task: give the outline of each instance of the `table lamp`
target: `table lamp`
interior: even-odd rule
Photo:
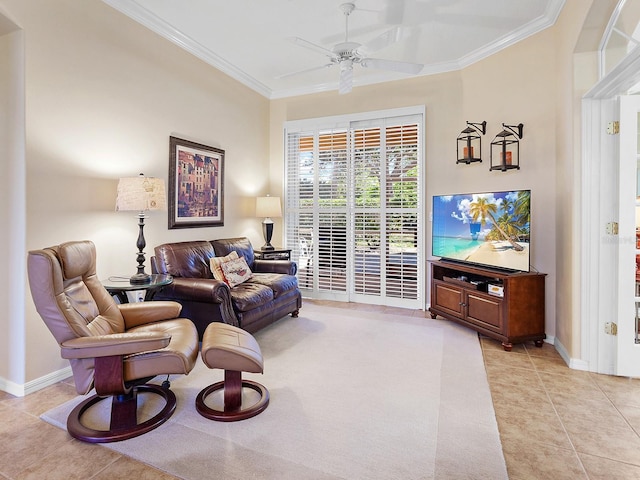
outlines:
[[[145,273],[144,268],[145,255],[143,251],[146,245],[143,232],[144,227],[145,211],[154,210],[166,210],[166,200],[164,180],[152,177],[145,177],[142,173],[136,177],[126,177],[120,179],[117,188],[116,211],[138,211],[139,224],[139,233],[136,245],[138,249],[137,260],[138,264],[136,273],[130,279],[131,284],[143,285],[151,282],[151,275]]]
[[[263,233],[266,243],[260,250],[274,250],[274,247],[270,244],[273,232],[273,222],[272,217],[276,218],[282,216],[281,206],[279,197],[264,196],[266,197],[256,197],[256,217],[264,217],[263,223]]]

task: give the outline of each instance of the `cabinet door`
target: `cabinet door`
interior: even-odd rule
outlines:
[[[463,291],[461,288],[436,280],[433,281],[432,300],[432,304],[445,311],[460,318],[464,318],[464,312]]]
[[[470,292],[467,296],[466,302],[467,306],[467,320],[488,329],[499,333],[503,333],[503,302],[501,299],[492,297],[484,294]]]

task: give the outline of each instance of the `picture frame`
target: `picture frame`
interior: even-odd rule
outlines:
[[[169,180],[168,229],[224,226],[224,166],[225,150],[171,136],[170,141],[169,168]]]

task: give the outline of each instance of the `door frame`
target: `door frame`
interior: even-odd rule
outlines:
[[[589,371],[608,374],[617,374],[617,338],[605,333],[605,323],[611,321],[618,322],[618,294],[609,294],[618,284],[619,237],[607,234],[607,225],[611,222],[618,222],[619,178],[617,138],[606,133],[607,122],[619,120],[618,96],[625,94],[640,81],[640,48],[635,48],[623,60],[583,96],[582,107],[582,150],[580,170],[580,187],[575,199],[580,208],[580,224],[574,237],[580,246],[578,263],[576,267],[580,284],[580,306],[578,314],[581,321],[581,346],[580,357]]]

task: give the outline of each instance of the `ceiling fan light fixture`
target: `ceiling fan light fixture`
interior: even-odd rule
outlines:
[[[341,71],[348,70],[353,70],[353,60],[349,59],[345,59],[339,62]]]
[[[339,85],[339,94],[346,94],[352,92],[353,80],[353,70],[352,66],[348,66],[344,67],[341,64],[341,69]]]

